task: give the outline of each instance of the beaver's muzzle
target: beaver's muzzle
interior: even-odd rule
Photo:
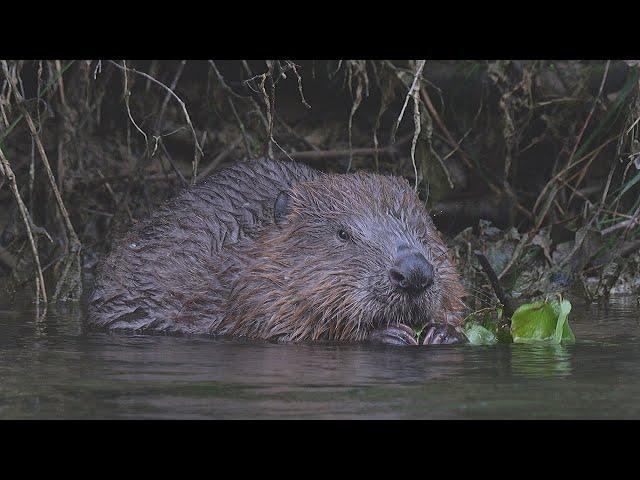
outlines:
[[[425,257],[421,252],[404,247],[398,248],[398,253],[393,265],[389,271],[389,276],[393,287],[404,293],[411,295],[418,295],[422,293],[434,283],[434,270],[433,266]]]

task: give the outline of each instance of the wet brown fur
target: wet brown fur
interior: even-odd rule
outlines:
[[[367,173],[324,174],[298,163],[262,159],[240,163],[216,173],[200,184],[190,188],[139,223],[116,244],[100,268],[89,304],[89,323],[110,329],[217,334],[289,341],[328,340],[363,341],[376,329],[401,323],[418,327],[429,322],[458,323],[464,292],[446,248],[428,214],[406,179]],[[417,299],[411,299],[391,288],[387,274],[399,243],[420,250],[435,267],[435,284]],[[276,223],[274,219],[274,205],[278,194],[284,190],[291,199],[288,214]],[[340,230],[348,231],[349,239],[345,241],[336,234]]]

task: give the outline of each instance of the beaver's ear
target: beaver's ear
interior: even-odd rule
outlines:
[[[275,201],[274,208],[274,220],[276,224],[280,224],[286,216],[290,213],[291,209],[292,200],[290,195],[288,191],[281,191],[278,195]]]

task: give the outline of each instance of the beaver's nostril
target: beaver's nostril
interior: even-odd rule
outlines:
[[[406,253],[400,253],[393,266],[389,271],[389,275],[392,285],[396,288],[408,293],[414,294],[421,293],[432,285],[434,281],[434,269],[430,262],[419,252],[413,251]]]
[[[405,288],[406,284],[406,279],[404,275],[397,269],[394,268],[390,269],[389,274],[392,283],[395,287],[404,288]]]

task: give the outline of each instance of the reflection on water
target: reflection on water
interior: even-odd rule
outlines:
[[[640,331],[638,306],[632,301],[619,300],[604,306],[588,306],[575,299],[570,321],[579,340],[576,345],[556,346],[545,345],[451,346],[408,348],[343,345],[287,345],[182,337],[119,335],[85,331],[82,324],[83,312],[77,305],[50,306],[45,319],[37,322],[32,305],[19,304],[9,307],[0,300],[0,418],[640,418]]]
[[[512,350],[511,361],[511,374],[534,377],[549,377],[570,375],[572,373],[571,360],[571,355],[568,347],[561,345],[522,345]]]

